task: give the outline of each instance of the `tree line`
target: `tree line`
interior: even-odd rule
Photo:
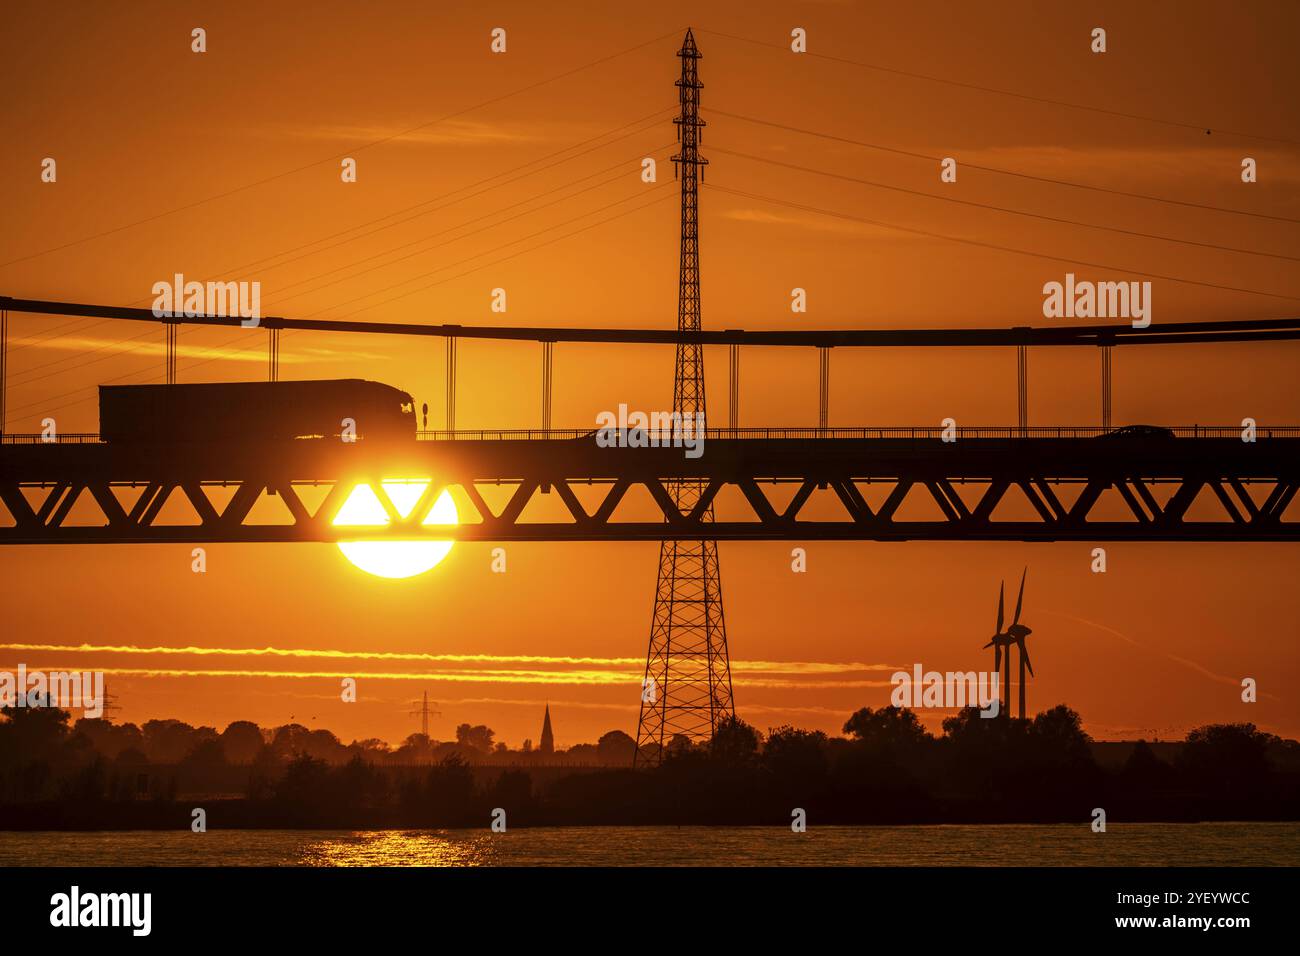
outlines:
[[[1100,767],[1077,713],[1061,704],[1029,719],[985,718],[969,707],[944,720],[941,735],[932,735],[906,707],[861,708],[848,717],[839,736],[782,725],[763,734],[741,719],[730,719],[706,742],[674,738],[656,765],[632,770],[633,740],[619,730],[552,758],[570,768],[549,771],[536,754],[501,748],[487,726],[462,724],[453,743],[411,735],[396,749],[374,739],[344,745],[330,732],[292,724],[268,730],[237,720],[221,732],[171,721],[124,724],[82,719],[53,708],[5,709],[0,724],[0,828],[187,827],[191,805],[206,805],[213,826],[250,827],[486,826],[494,810],[504,809],[510,825],[787,825],[796,811],[821,824],[889,824],[1035,822],[1087,822],[1100,806],[1111,821],[1300,819],[1300,744],[1261,732],[1250,723],[1208,725],[1191,731],[1168,761],[1143,740],[1119,768]]]

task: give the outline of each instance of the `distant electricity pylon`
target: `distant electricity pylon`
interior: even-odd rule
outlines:
[[[107,680],[105,680],[103,688],[102,715],[102,719],[108,719],[108,713],[121,710],[121,708],[117,703],[117,697],[109,693]]]
[[[678,734],[694,741],[710,739],[720,722],[732,716],[733,702],[716,541],[663,541],[661,550],[634,765],[661,762],[665,747]],[[678,83],[681,112],[675,121],[681,146],[673,161],[680,180],[681,220],[678,331],[700,331],[701,317],[698,229],[698,184],[707,161],[698,154],[701,128],[705,125],[698,113],[701,85],[697,72],[698,50],[690,30],[678,55],[683,65]],[[702,344],[692,342],[676,344],[673,412],[685,423],[705,414],[706,404]],[[705,487],[703,480],[674,481],[667,489],[680,512],[691,513],[701,502]],[[703,521],[713,521],[712,502],[704,506]]]
[[[421,716],[421,733],[425,738],[429,738],[429,716],[440,716],[440,712],[435,709],[430,708],[426,690],[423,694],[422,701],[416,702],[417,708],[408,712],[409,716]]]

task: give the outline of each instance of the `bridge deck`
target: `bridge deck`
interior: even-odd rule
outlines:
[[[9,440],[0,446],[0,543],[133,543],[155,541],[326,541],[362,537],[428,537],[491,541],[716,539],[721,540],[928,539],[1300,541],[1300,506],[1290,507],[1300,486],[1300,427],[1260,428],[1256,442],[1243,441],[1239,429],[1190,426],[1175,437],[1069,437],[1022,435],[1018,429],[968,430],[949,443],[934,429],[909,429],[906,437],[871,437],[899,429],[762,430],[765,437],[734,437],[734,432],[710,431],[697,458],[681,447],[600,447],[589,430],[566,437],[507,437],[507,431],[394,443],[309,440],[277,443],[125,445],[79,440],[50,443]],[[393,519],[385,528],[348,529],[332,524],[341,504],[359,483],[369,484]],[[429,479],[427,491],[409,514],[399,515],[380,483],[392,479]],[[463,523],[453,527],[422,524],[441,489],[452,488]],[[279,495],[294,520],[280,525],[259,523],[253,508],[264,494]],[[186,524],[163,524],[162,508],[172,496],[189,505],[195,517]],[[919,495],[934,513],[933,520],[912,520],[906,504]],[[674,489],[677,482],[691,483],[690,506],[677,507]],[[1206,496],[1219,513],[1206,518],[1190,506]],[[648,491],[637,510],[623,507],[630,489]],[[488,486],[507,489],[509,499],[490,508]],[[319,505],[308,507],[309,485],[328,489]],[[78,522],[74,516],[94,504],[100,519]],[[1097,505],[1105,497],[1120,503],[1119,517]],[[552,521],[531,516],[539,503],[550,506]],[[829,497],[835,516],[808,503]],[[771,485],[797,485],[792,498]],[[219,505],[218,485],[234,492]]]

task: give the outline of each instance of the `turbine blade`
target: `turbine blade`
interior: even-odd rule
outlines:
[[[999,603],[997,618],[996,633],[1001,634],[1003,630],[1004,618],[1004,584],[1000,582]]]
[[[1021,611],[1025,581],[1025,578],[1027,574],[1027,566],[1022,574],[1022,579],[1019,592],[1013,623],[1018,623]]]
[[[1034,677],[1034,673],[1028,652],[1022,639],[1020,643],[1020,651],[1030,675]]]

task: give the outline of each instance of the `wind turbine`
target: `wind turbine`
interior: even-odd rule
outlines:
[[[1024,587],[1027,574],[1027,567],[1023,573],[1012,624],[1004,632],[1004,583],[1000,583],[999,602],[996,633],[984,647],[986,649],[991,646],[995,648],[995,672],[1004,669],[1003,685],[1006,689],[1005,704],[1009,706],[1009,698],[1012,644],[1019,648],[1019,715],[1023,720],[1026,716],[1025,672],[1028,667],[1029,676],[1033,676],[1032,666],[1024,641],[1033,631],[1018,622],[1022,608]],[[1006,649],[1005,665],[1003,661],[1003,648]]]

